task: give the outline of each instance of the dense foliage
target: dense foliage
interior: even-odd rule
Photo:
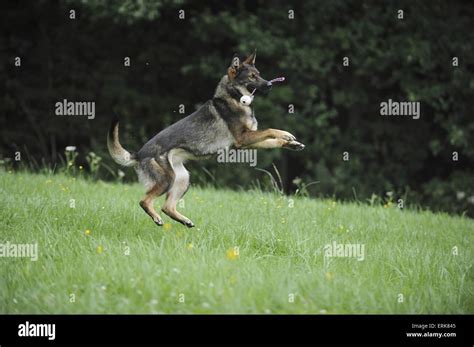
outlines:
[[[15,151],[21,151],[24,161],[37,166],[59,162],[66,145],[76,145],[79,151],[78,164],[87,165],[86,156],[92,150],[116,173],[117,166],[112,164],[105,147],[105,133],[113,111],[120,116],[122,142],[126,148],[137,149],[152,135],[183,116],[178,111],[181,103],[189,114],[201,103],[210,98],[219,79],[225,72],[234,53],[245,55],[257,47],[257,66],[265,78],[287,76],[287,82],[277,87],[266,97],[258,97],[254,103],[260,126],[287,129],[308,146],[303,152],[259,151],[258,167],[269,169],[273,161],[280,172],[286,190],[291,191],[317,180],[306,190],[312,195],[334,195],[339,198],[366,200],[376,195],[395,201],[402,197],[405,203],[474,215],[474,122],[471,113],[474,88],[473,57],[474,34],[472,27],[474,4],[468,1],[344,1],[336,0],[299,2],[263,1],[96,1],[38,1],[1,4],[1,80],[4,85],[0,104],[1,158],[13,158]],[[246,165],[217,165],[215,160],[191,164],[194,182],[210,181],[219,186],[247,186],[267,176]],[[54,112],[55,102],[64,100],[96,101],[96,118],[56,116]],[[388,100],[421,102],[421,118],[380,116],[380,103]],[[14,67],[15,57],[21,57],[21,67]],[[130,57],[131,67],[124,67],[124,57]],[[76,19],[70,19],[70,9],[75,9]],[[343,66],[343,57],[349,57],[349,66]],[[343,161],[343,152],[349,152],[349,161]],[[459,66],[453,66],[453,56],[458,58]],[[110,176],[110,171],[102,170],[102,177]],[[294,106],[294,113],[288,113],[289,104]],[[453,162],[453,152],[457,152],[458,160]],[[399,9],[403,9],[403,19],[399,19]]]

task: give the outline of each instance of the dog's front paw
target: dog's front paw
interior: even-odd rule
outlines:
[[[305,147],[305,145],[299,142],[295,141],[288,141],[287,143],[283,145],[283,147],[288,149],[296,151],[300,151],[304,149]]]
[[[281,130],[277,130],[277,138],[283,139],[283,140],[291,142],[296,140],[296,137],[292,134],[286,131]]]

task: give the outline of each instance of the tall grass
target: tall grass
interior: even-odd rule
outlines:
[[[0,257],[0,313],[315,313],[322,314],[345,313],[474,313],[473,292],[472,247],[474,235],[474,222],[468,218],[424,211],[401,210],[394,204],[368,206],[360,203],[339,203],[332,200],[315,200],[301,196],[291,197],[254,190],[243,192],[192,187],[181,203],[180,211],[193,220],[197,227],[188,229],[164,216],[165,226],[157,227],[138,205],[144,189],[137,184],[103,183],[62,175],[0,172],[0,243],[38,243],[39,260]],[[364,245],[364,259],[360,261],[353,257],[325,257],[325,245],[334,243]]]

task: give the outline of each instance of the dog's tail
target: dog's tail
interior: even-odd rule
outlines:
[[[118,128],[119,118],[114,114],[109,130],[107,138],[107,146],[110,154],[114,161],[120,165],[129,167],[137,165],[136,154],[132,153],[124,149],[121,145],[119,141]]]

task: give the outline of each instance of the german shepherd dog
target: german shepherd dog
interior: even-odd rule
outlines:
[[[177,203],[185,194],[189,186],[189,174],[183,164],[188,160],[194,160],[208,157],[231,146],[238,148],[285,148],[293,150],[302,150],[305,146],[297,141],[293,135],[286,131],[274,129],[257,130],[257,121],[251,106],[240,101],[243,96],[252,96],[251,90],[257,90],[266,94],[271,88],[272,83],[262,78],[255,66],[256,51],[242,62],[235,56],[229,68],[218,84],[213,97],[193,113],[164,129],[147,142],[138,152],[132,153],[124,149],[119,142],[118,119],[114,117],[109,130],[107,140],[108,149],[114,161],[123,166],[134,166],[139,178],[146,186],[146,194],[139,204],[158,226],[163,226],[163,221],[153,206],[153,200],[166,192],[167,194],[162,210],[166,215],[188,227],[194,227],[193,221],[176,211]]]

